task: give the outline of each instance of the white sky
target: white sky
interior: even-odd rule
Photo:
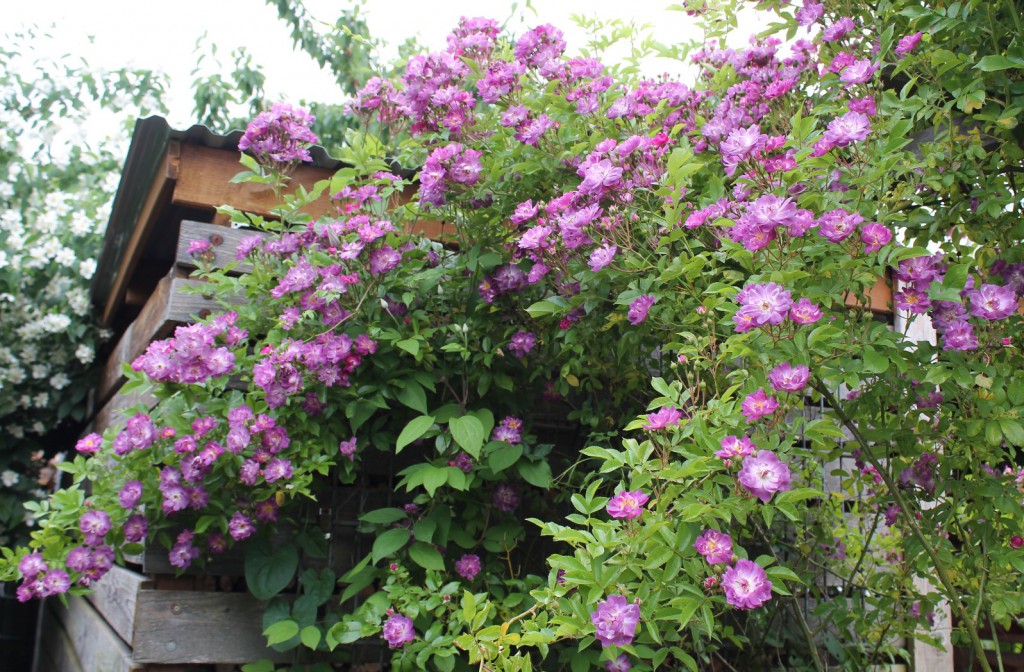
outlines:
[[[190,86],[196,61],[195,44],[206,33],[206,40],[216,44],[222,72],[230,72],[232,50],[245,46],[267,75],[266,92],[271,99],[337,102],[342,98],[331,78],[303,56],[293,52],[286,25],[277,18],[275,9],[261,0],[178,0],[172,3],[153,3],[142,0],[21,0],[4,2],[2,33],[31,22],[48,28],[64,51],[84,58],[94,67],[131,65],[165,71],[171,76],[170,123],[180,129],[192,124]],[[502,21],[512,14],[512,0],[367,0],[362,11],[373,35],[395,45],[414,35],[430,50],[442,49],[445,37],[462,16],[488,16]],[[508,24],[516,35],[540,23],[551,23],[565,31],[570,54],[582,47],[585,36],[569,18],[576,13],[652,24],[657,39],[668,44],[693,38],[692,21],[681,12],[664,10],[670,0],[535,0],[536,14],[520,10],[519,17]],[[332,23],[346,0],[307,0],[306,6],[315,18]]]

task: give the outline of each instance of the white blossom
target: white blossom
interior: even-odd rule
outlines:
[[[79,263],[79,274],[85,279],[91,279],[95,272],[97,264],[94,259],[86,259]]]
[[[8,469],[0,473],[0,481],[4,486],[9,488],[12,487],[18,483],[20,479],[20,475],[12,470]]]
[[[85,344],[80,344],[76,350],[75,355],[78,360],[83,364],[88,365],[94,360],[95,356],[94,349]]]
[[[50,383],[53,388],[57,390],[60,390],[68,386],[71,382],[69,377],[65,373],[61,372],[50,378]]]
[[[34,397],[33,401],[33,405],[38,408],[45,408],[49,403],[49,394],[46,392],[41,392]],[[38,422],[33,425],[33,429],[37,424],[42,428],[42,423]],[[35,430],[42,435],[43,431]]]

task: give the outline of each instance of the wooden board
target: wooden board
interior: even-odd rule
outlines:
[[[130,672],[139,668],[132,663],[130,649],[107,624],[84,597],[71,596],[67,608],[55,600],[47,600],[47,620],[41,634],[44,640],[40,649],[42,661],[37,662],[35,669],[39,672],[100,672]]]
[[[230,183],[233,177],[244,170],[239,161],[240,152],[189,144],[180,147],[180,168],[172,199],[173,204],[195,207],[211,208],[228,205],[265,217],[270,217],[272,209],[278,204],[273,190],[269,185],[253,183]],[[332,170],[301,164],[295,167],[285,193],[293,193],[299,184],[310,191],[318,181],[330,179],[335,174]],[[327,198],[322,198],[301,210],[315,218],[336,213],[335,208]]]
[[[90,603],[127,645],[133,641],[134,635],[137,597],[141,588],[149,586],[149,581],[145,576],[119,566],[115,565],[103,579],[93,585],[93,592],[85,597]]]
[[[176,254],[176,265],[180,268],[190,271],[198,267],[196,259],[188,253],[189,244],[194,240],[208,240],[212,247],[203,260],[211,268],[223,268],[230,262],[234,262],[238,245],[242,239],[256,235],[269,239],[271,235],[254,229],[236,229],[226,226],[185,220],[181,222],[181,227]],[[242,262],[233,270],[233,274],[245,274],[252,271],[252,263]]]
[[[126,394],[115,394],[95,416],[90,427],[90,431],[102,434],[107,427],[123,425],[129,416],[124,411],[138,404],[142,404],[148,408],[152,408],[159,401],[150,391],[136,391]]]
[[[262,620],[265,604],[247,594],[143,589],[139,592],[133,652],[134,663],[187,664],[216,663],[245,663],[265,658],[280,662],[289,662],[293,654],[278,652],[267,648],[262,633]]]

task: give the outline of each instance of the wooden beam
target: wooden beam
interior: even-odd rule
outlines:
[[[137,390],[127,394],[115,394],[96,415],[91,424],[93,431],[101,434],[109,427],[122,425],[128,420],[124,411],[140,403],[151,409],[158,401],[157,397],[150,392]]]
[[[92,592],[85,597],[96,610],[128,646],[134,638],[136,607],[139,590],[150,586],[147,577],[122,567],[115,565],[101,580],[92,586]]]
[[[188,253],[189,244],[194,240],[205,240],[210,242],[212,247],[201,260],[210,267],[221,269],[230,262],[235,262],[237,248],[242,239],[256,235],[265,239],[272,238],[271,234],[252,229],[236,229],[221,225],[204,223],[185,220],[181,224],[181,228],[176,255],[176,267],[189,271],[198,268],[197,259]],[[252,264],[246,260],[237,265],[231,274],[246,274],[252,271]]]
[[[245,663],[265,658],[280,662],[290,662],[294,654],[278,652],[268,648],[262,633],[262,617],[265,605],[248,594],[165,590],[141,590],[138,597],[133,659],[134,663],[184,664]]]
[[[42,634],[48,638],[53,637],[48,646],[42,648],[53,654],[51,661],[60,672],[78,671],[129,672],[139,668],[132,663],[130,650],[85,598],[78,596],[69,596],[67,609],[55,600],[48,600],[47,608],[51,611],[52,618]],[[58,631],[54,637],[50,631]]]
[[[114,280],[101,316],[101,322],[105,327],[110,325],[117,310],[121,306],[130,278],[138,264],[140,255],[153,231],[161,213],[165,210],[180,168],[179,158],[180,144],[176,142],[171,142],[151,185],[146,199],[132,232],[131,237],[120,259]]]
[[[271,217],[271,210],[278,204],[273,190],[267,185],[252,183],[230,183],[231,179],[244,169],[239,163],[239,152],[188,144],[181,147],[180,174],[174,189],[172,200],[173,204],[213,209],[222,205],[231,205],[245,211],[265,217]],[[309,190],[319,181],[332,178],[334,171],[303,164],[295,167],[287,193],[292,193],[299,184]],[[301,211],[315,217],[336,214],[336,210],[328,198],[321,198]]]
[[[868,308],[877,313],[882,313],[891,315],[893,312],[893,296],[891,284],[887,278],[879,278],[868,292]],[[845,296],[845,304],[850,307],[864,307],[858,297],[852,293]]]

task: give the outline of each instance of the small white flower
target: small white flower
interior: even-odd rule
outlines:
[[[9,488],[12,487],[18,483],[20,479],[20,475],[12,470],[8,469],[0,473],[0,481],[4,486]]]
[[[23,518],[24,524],[29,527],[33,527],[36,522],[36,517],[34,513],[30,512],[26,512]]]
[[[65,373],[61,372],[51,377],[50,382],[51,386],[56,390],[60,390],[66,387],[71,383],[70,378]]]
[[[33,400],[33,405],[38,408],[45,408],[49,402],[49,394],[45,392],[37,394]],[[34,430],[36,426],[43,427],[42,422],[38,422],[33,425]],[[42,430],[36,430],[37,433],[42,434]]]
[[[10,435],[17,439],[21,439],[24,438],[24,428],[19,425],[8,425],[6,429]]]
[[[40,421],[36,421],[32,426],[33,432],[39,435],[45,434],[46,428],[44,424]]]
[[[97,264],[95,260],[91,259],[87,259],[79,263],[79,272],[82,277],[87,280],[92,278],[95,272]]]
[[[44,364],[35,364],[32,368],[32,375],[31,373],[33,379],[41,379],[46,378],[49,374],[49,367]]]
[[[94,360],[95,354],[93,348],[85,344],[80,344],[76,350],[75,355],[78,360],[83,364],[89,364]]]

